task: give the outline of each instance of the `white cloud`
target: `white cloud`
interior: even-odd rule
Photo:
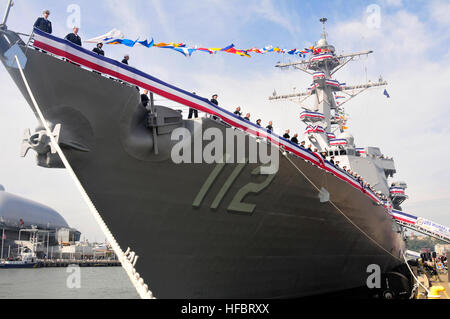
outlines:
[[[347,107],[347,111],[351,114],[350,126],[357,142],[363,145],[379,145],[388,156],[394,156],[398,173],[395,179],[405,181],[409,184],[408,192],[411,198],[403,205],[407,209],[411,209],[411,213],[421,215],[445,224],[450,224],[450,217],[441,213],[444,206],[450,207],[450,188],[447,182],[450,177],[448,167],[440,160],[432,159],[444,159],[450,157],[450,150],[442,147],[450,137],[447,123],[449,115],[447,102],[450,98],[447,79],[450,75],[449,59],[447,55],[433,55],[429,53],[439,51],[433,39],[431,26],[421,21],[416,15],[403,11],[392,14],[384,14],[381,29],[377,30],[369,29],[360,21],[348,21],[337,26],[335,35],[336,43],[345,44],[354,49],[363,42],[356,40],[363,35],[366,46],[376,49],[374,55],[368,59],[361,61],[369,68],[369,78],[376,79],[380,73],[390,83],[388,89],[392,99],[387,100],[381,93],[368,93]],[[344,71],[336,76],[348,82],[358,74],[364,74],[361,67],[352,66],[348,69],[355,72]],[[439,200],[439,205],[428,205]]]
[[[165,11],[163,7],[163,3],[161,1],[157,0],[152,0],[152,4],[157,14],[158,18],[159,21],[169,37],[173,38],[174,36],[172,25],[173,21],[170,21],[168,16]]]
[[[113,14],[112,15],[111,19],[115,24],[120,25],[121,30],[129,37],[135,37],[140,36],[146,33],[148,29],[150,24],[148,20],[135,18],[141,16],[143,12],[146,12],[147,6],[142,4],[138,6],[136,2],[123,1],[119,0],[110,0],[105,2],[106,8],[109,15]]]
[[[297,37],[300,31],[300,27],[298,23],[300,20],[298,16],[295,12],[289,12],[289,9],[282,5],[282,3],[269,0],[264,0],[253,6],[253,12],[259,15],[263,18],[269,21],[279,25],[290,32],[292,36]]]
[[[450,11],[450,2],[441,0],[438,0],[430,2],[429,7],[431,18],[436,22],[444,26],[450,26],[450,19],[448,15]]]
[[[387,6],[398,7],[402,6],[403,4],[402,0],[379,0],[380,4]]]

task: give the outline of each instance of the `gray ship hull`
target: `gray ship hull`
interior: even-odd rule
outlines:
[[[367,267],[372,264],[380,265],[382,272],[389,272],[402,264],[401,254],[405,246],[401,235],[393,229],[393,221],[382,206],[378,206],[364,194],[347,183],[299,158],[288,155],[297,168],[285,157],[280,157],[280,169],[273,178],[253,174],[259,164],[248,164],[244,166],[218,205],[213,205],[214,200],[238,164],[226,164],[200,203],[194,202],[218,164],[174,164],[169,155],[171,147],[170,134],[158,134],[156,143],[150,130],[145,127],[146,115],[136,88],[115,81],[38,51],[28,48],[25,74],[38,103],[49,122],[62,125],[59,143],[85,189],[122,248],[130,247],[140,256],[135,267],[157,298],[268,298],[299,297],[332,292],[364,286],[368,276]],[[251,213],[229,209],[237,194],[250,183],[264,185],[258,192],[248,193],[241,201],[255,206]],[[32,109],[32,104],[18,70],[5,66]],[[301,170],[316,185],[326,188],[338,210],[330,202],[320,203],[317,190],[297,169]],[[224,132],[225,126],[212,119],[195,120],[203,125],[203,129],[214,126]],[[192,129],[194,120],[183,120],[178,125]],[[40,159],[50,167],[58,166],[57,161]],[[155,156],[154,143],[158,144],[159,154]]]

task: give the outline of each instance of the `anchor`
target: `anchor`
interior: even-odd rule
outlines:
[[[49,137],[44,129],[38,130],[32,135],[30,129],[25,129],[24,136],[22,142],[22,146],[20,156],[25,157],[30,149],[33,149],[39,155],[45,155],[49,153],[54,154],[58,153],[53,146],[51,142]],[[60,132],[61,128],[61,124],[56,124],[53,130],[52,134],[57,142],[59,141]]]

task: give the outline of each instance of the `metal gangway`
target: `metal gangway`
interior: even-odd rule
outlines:
[[[431,237],[442,241],[450,245],[450,228],[439,224],[430,220],[420,217],[415,216],[405,212],[396,210],[392,210],[392,215],[397,224],[401,226]]]

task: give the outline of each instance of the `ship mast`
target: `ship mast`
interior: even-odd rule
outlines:
[[[9,0],[6,8],[2,22],[0,24],[0,29],[4,29],[6,28],[6,24],[9,14],[11,7],[14,5],[13,0]]]
[[[310,59],[288,63],[278,63],[275,67],[282,68],[287,68],[292,67],[313,76],[313,84],[306,92],[283,95],[278,95],[275,93],[268,99],[272,101],[281,100],[292,100],[297,102],[306,111],[301,113],[301,120],[307,125],[307,129],[305,133],[305,140],[308,141],[320,151],[324,151],[330,149],[330,140],[334,139],[334,131],[338,131],[343,132],[346,119],[342,105],[368,89],[374,87],[384,86],[388,84],[381,79],[375,83],[370,82],[358,85],[348,86],[333,79],[332,77],[335,73],[357,57],[366,56],[374,51],[364,51],[350,54],[340,55],[336,55],[334,46],[328,44],[327,40],[326,23],[328,18],[321,18],[320,21],[323,25],[321,38],[316,44],[315,49]],[[342,103],[337,102],[335,95],[338,91],[346,95],[347,100]],[[314,106],[307,106],[302,103],[310,97],[314,97]]]
[[[325,25],[328,19],[324,17],[325,18],[322,18],[319,20],[322,24],[323,26],[322,31],[323,29],[322,34],[322,39],[326,40],[327,34]]]

